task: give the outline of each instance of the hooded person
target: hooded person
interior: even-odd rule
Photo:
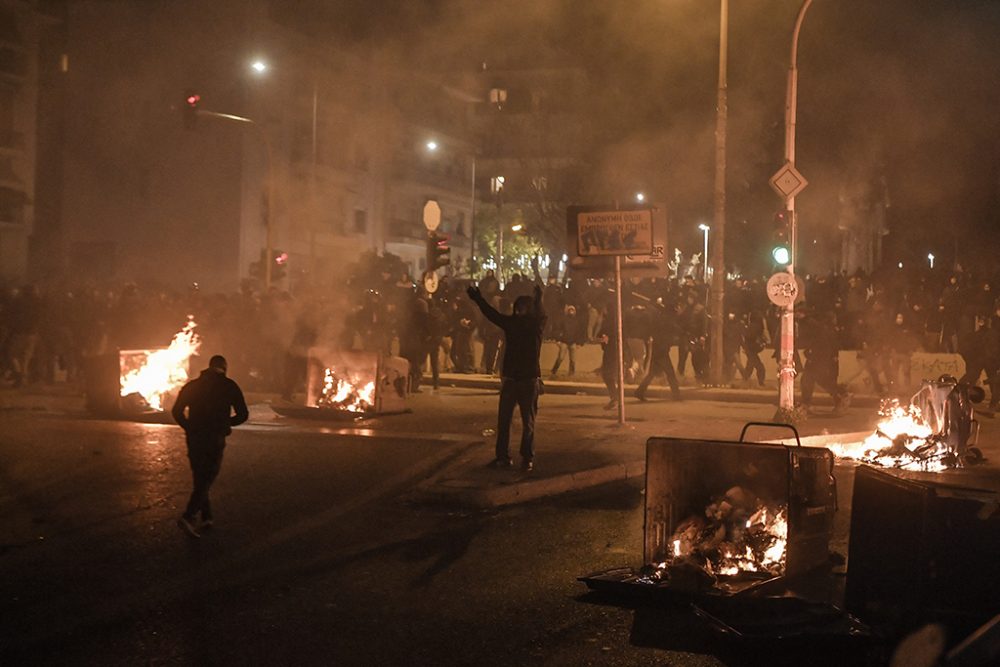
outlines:
[[[519,295],[513,303],[513,315],[506,315],[499,312],[487,301],[477,287],[471,285],[467,291],[468,295],[476,304],[484,316],[503,331],[504,341],[495,459],[489,464],[493,467],[509,467],[514,464],[509,455],[509,434],[515,405],[519,407],[522,421],[522,435],[520,449],[523,471],[533,470],[534,449],[533,445],[534,425],[541,386],[541,376],[539,360],[546,317],[542,302],[542,291],[537,283],[534,288],[534,297]]]
[[[208,491],[220,472],[226,437],[231,434],[232,428],[247,421],[249,413],[242,391],[235,381],[227,377],[227,362],[220,354],[210,358],[208,368],[202,371],[199,377],[185,384],[180,391],[171,411],[173,418],[185,431],[188,456],[193,475],[193,490],[184,513],[178,520],[178,526],[191,537],[200,537],[199,528],[203,530],[213,527],[213,516]],[[200,513],[200,527],[194,523]]]

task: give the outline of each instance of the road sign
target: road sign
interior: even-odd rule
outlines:
[[[433,200],[428,200],[423,207],[423,222],[427,231],[434,231],[439,227],[441,219],[441,210],[437,201]]]
[[[785,199],[793,197],[799,193],[808,185],[808,181],[801,175],[791,163],[785,163],[771,178],[769,182],[771,186],[778,195]]]
[[[770,301],[774,304],[781,307],[786,307],[795,302],[800,302],[804,300],[804,285],[798,276],[793,276],[786,272],[778,272],[771,276],[766,287],[767,295]]]
[[[587,211],[578,212],[576,218],[577,250],[579,257],[652,255],[654,250],[652,213],[651,209],[635,209],[633,210]]]

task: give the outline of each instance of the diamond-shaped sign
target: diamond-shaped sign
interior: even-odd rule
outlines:
[[[799,173],[791,163],[786,163],[772,176],[769,182],[771,186],[777,194],[783,198],[787,199],[795,196],[803,190],[808,183],[801,173]]]

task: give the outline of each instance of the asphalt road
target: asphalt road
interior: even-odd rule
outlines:
[[[490,512],[413,504],[407,495],[414,483],[476,443],[479,426],[491,424],[494,395],[456,391],[447,413],[399,423],[423,433],[343,435],[326,425],[281,426],[263,418],[231,436],[222,473],[212,495],[218,526],[198,541],[185,537],[174,523],[188,497],[190,478],[181,431],[177,427],[87,419],[78,415],[10,410],[0,414],[0,664],[523,665],[737,665],[748,661],[712,635],[685,610],[629,608],[596,600],[575,577],[588,572],[642,561],[642,492],[638,485],[619,484]],[[548,428],[584,437],[598,426],[586,408],[600,399],[564,397],[579,402],[577,419],[550,419]],[[738,410],[687,427],[690,431],[732,429],[747,416]],[[692,401],[674,421],[713,410]],[[849,498],[849,485],[840,489],[841,498]]]

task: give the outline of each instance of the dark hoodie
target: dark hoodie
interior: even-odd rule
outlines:
[[[541,291],[536,285],[532,307],[527,315],[502,315],[477,292],[470,294],[486,318],[504,331],[505,344],[502,373],[502,377],[520,380],[535,379],[541,376],[539,359],[546,316],[542,306]]]
[[[236,382],[212,368],[203,370],[198,378],[189,382],[182,388],[172,409],[172,414],[177,423],[189,434],[204,435],[230,435],[232,426],[239,425],[247,421],[249,414],[243,394]],[[184,408],[188,408],[188,415],[184,414]]]

